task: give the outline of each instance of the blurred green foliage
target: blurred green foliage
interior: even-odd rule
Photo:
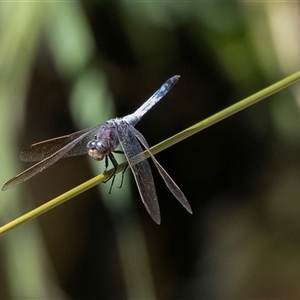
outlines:
[[[299,298],[299,235],[300,231],[299,162],[299,85],[295,85],[184,142],[158,155],[158,159],[185,192],[194,210],[194,215],[190,216],[178,205],[154,172],[162,213],[162,226],[154,225],[145,211],[133,184],[130,192],[129,171],[122,190],[115,188],[112,195],[94,190],[1,237],[1,299],[95,299],[180,299]],[[2,183],[26,167],[18,161],[18,151],[33,142],[65,134],[132,112],[170,76],[180,74],[181,80],[173,91],[144,118],[138,128],[152,145],[286,76],[299,70],[299,48],[300,8],[297,2],[77,2],[0,2],[0,107],[1,137],[0,176]],[[104,168],[101,164],[80,157],[63,160],[18,188],[1,194],[1,224],[5,223],[89,178]]]

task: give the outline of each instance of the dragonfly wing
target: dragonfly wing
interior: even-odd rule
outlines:
[[[66,155],[66,153],[72,149],[75,145],[81,141],[87,136],[90,134],[90,131],[87,131],[80,136],[75,139],[68,144],[64,146],[54,153],[36,164],[31,167],[27,169],[10,180],[2,187],[2,190],[6,190],[29,179],[53,164]]]
[[[92,139],[95,132],[99,127],[100,125],[86,129],[67,135],[47,140],[37,143],[33,144],[30,146],[22,150],[20,157],[22,161],[39,161],[44,159],[50,156],[81,136],[84,135],[84,138],[77,142],[76,147],[71,148],[68,152],[65,153],[63,157],[68,157],[81,155],[87,153],[86,144]]]
[[[120,144],[134,176],[139,192],[145,207],[148,212],[154,221],[159,225],[161,221],[160,214],[160,210],[153,178],[150,166],[147,160],[144,160],[134,165],[133,166],[130,159],[143,151],[138,141],[132,132],[128,130],[128,125],[126,122],[125,125],[117,124],[118,136]]]
[[[192,214],[192,210],[190,205],[184,194],[170,176],[165,170],[159,163],[153,155],[149,149],[149,146],[143,135],[137,130],[132,126],[130,124],[129,129],[141,143],[144,147],[151,157],[159,172],[165,183],[169,189],[178,200],[188,212]]]

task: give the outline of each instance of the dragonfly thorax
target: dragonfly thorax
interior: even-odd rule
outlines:
[[[102,140],[98,139],[93,139],[95,140],[90,141],[87,145],[88,154],[93,158],[96,160],[101,160],[111,152],[111,149],[109,141]]]

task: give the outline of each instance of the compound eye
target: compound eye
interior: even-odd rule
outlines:
[[[100,140],[91,140],[87,145],[88,154],[93,158],[96,160],[101,160],[107,155],[106,153],[107,151],[104,143]]]

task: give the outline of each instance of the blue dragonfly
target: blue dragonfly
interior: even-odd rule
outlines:
[[[165,183],[171,192],[186,209],[190,213],[192,214],[191,206],[183,193],[165,170],[155,158],[149,149],[149,145],[144,137],[134,126],[140,121],[144,114],[150,110],[158,101],[164,97],[177,82],[181,76],[175,75],[169,79],[139,108],[134,113],[121,118],[112,119],[94,127],[88,128],[74,133],[33,144],[23,150],[20,155],[21,160],[26,161],[40,161],[14,177],[4,184],[1,190],[7,190],[29,179],[53,164],[62,158],[82,155],[87,153],[96,160],[105,160],[105,172],[108,166],[108,159],[111,161],[115,171],[118,165],[113,153],[123,153],[133,174],[142,200],[146,209],[154,221],[159,225],[161,220],[160,215],[160,211],[154,181],[150,166],[146,158],[138,162],[133,159],[143,151],[142,146],[145,148],[158,170]],[[116,149],[120,144],[122,151]],[[115,178],[114,174],[111,177]]]

